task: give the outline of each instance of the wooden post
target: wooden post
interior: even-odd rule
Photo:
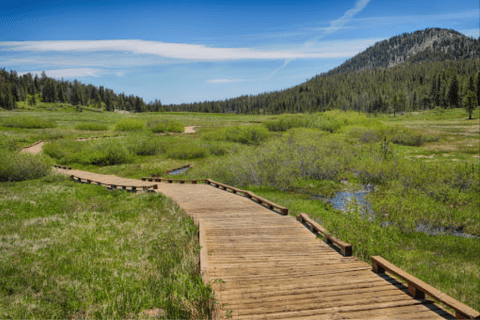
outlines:
[[[422,291],[414,286],[413,284],[409,282],[408,285],[408,292],[413,298],[418,299],[425,299],[425,292]]]
[[[385,269],[376,262],[377,261],[372,260],[372,270],[377,273],[381,273],[381,274],[385,273]]]

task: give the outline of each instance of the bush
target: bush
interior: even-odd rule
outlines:
[[[141,131],[146,129],[146,125],[142,121],[135,119],[130,118],[126,118],[119,121],[115,124],[115,131]]]
[[[344,112],[337,110],[329,111],[322,113],[316,113],[308,115],[304,114],[294,114],[296,115],[287,114],[280,116],[278,120],[265,122],[264,125],[271,131],[286,131],[293,128],[312,128],[333,133],[339,131],[344,127],[352,125],[375,126],[382,123],[378,120],[368,119],[365,115],[357,112]]]
[[[39,178],[47,175],[51,169],[51,164],[43,157],[39,155],[35,155],[28,153],[19,153],[9,152],[3,149],[0,153],[0,181],[19,181]]]
[[[183,125],[179,122],[174,120],[164,119],[155,119],[148,122],[148,128],[154,133],[176,132],[180,133],[184,131],[184,125]]]
[[[165,151],[165,147],[162,142],[160,138],[154,136],[150,133],[151,134],[138,134],[128,137],[127,148],[133,153],[140,155],[155,155],[161,153]]]
[[[226,127],[221,129],[216,132],[210,133],[205,135],[204,139],[208,140],[237,142],[237,143],[258,145],[264,141],[268,138],[268,131],[264,127],[256,125],[250,125],[248,126],[236,126]]]
[[[44,145],[43,152],[44,153],[55,159],[62,164],[75,163],[99,165],[113,165],[117,164],[130,163],[135,160],[135,154],[127,148],[127,147],[122,141],[122,139],[114,138],[109,139],[93,140],[82,142],[76,142],[72,140],[63,140],[49,143]]]
[[[104,131],[108,130],[108,126],[103,124],[93,123],[86,123],[82,124],[79,124],[75,126],[75,130],[96,131]]]
[[[57,126],[54,122],[37,118],[35,118],[28,116],[16,116],[18,117],[13,117],[5,119],[3,125],[3,126],[8,127],[24,128],[31,129],[54,128]]]
[[[207,156],[209,152],[208,153],[208,149],[202,146],[198,146],[185,144],[183,145],[179,145],[175,147],[174,147],[167,152],[167,157],[175,159],[185,160],[188,159],[203,158]]]

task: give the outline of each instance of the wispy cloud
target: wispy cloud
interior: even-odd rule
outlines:
[[[355,7],[345,12],[343,16],[337,19],[330,22],[330,26],[322,30],[322,34],[311,39],[305,42],[302,49],[310,48],[310,47],[314,46],[317,41],[322,38],[340,29],[344,28],[345,24],[347,24],[355,15],[363,10],[370,1],[371,0],[357,0]],[[290,58],[285,61],[283,65],[276,69],[270,74],[265,77],[265,79],[269,78],[276,74],[279,71],[286,67],[291,61],[295,60],[295,58]]]
[[[300,51],[272,50],[264,50],[248,48],[228,48],[208,47],[203,45],[168,43],[154,41],[134,40],[95,40],[89,41],[26,41],[0,42],[0,47],[7,51],[48,52],[109,52],[113,51],[118,52],[130,52],[136,54],[145,54],[161,56],[168,58],[199,61],[237,60],[248,59],[261,59],[265,60],[280,59],[322,58],[329,56],[321,53],[304,53]]]

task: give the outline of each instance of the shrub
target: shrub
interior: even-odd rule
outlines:
[[[200,146],[190,145],[184,144],[186,145],[179,145],[167,151],[167,157],[175,159],[179,159],[183,160],[188,159],[203,158],[207,156],[209,152],[207,148]]]
[[[322,113],[316,113],[308,115],[304,114],[287,114],[280,116],[277,120],[265,122],[264,125],[271,131],[286,131],[293,128],[314,128],[333,133],[339,131],[344,127],[352,125],[375,126],[381,124],[380,120],[369,119],[363,114],[355,112],[344,112],[337,110],[329,111]]]
[[[159,137],[156,137],[152,134],[136,134],[128,137],[127,148],[132,152],[138,155],[155,155],[165,151],[165,147]]]
[[[183,125],[179,122],[174,120],[164,119],[154,119],[148,122],[148,128],[154,133],[176,132],[180,133],[184,131],[184,125]]]
[[[94,140],[83,142],[78,142],[71,140],[63,140],[49,143],[45,145],[42,152],[57,160],[60,164],[75,163],[101,165],[112,165],[126,163],[132,163],[135,159],[135,154],[127,148],[127,147],[121,140],[123,139],[113,138],[112,139]]]
[[[226,127],[221,129],[216,132],[210,133],[205,135],[203,139],[209,140],[239,142],[237,143],[258,145],[264,141],[268,138],[268,131],[264,127],[256,125],[250,125],[248,126],[236,126]]]
[[[115,131],[141,131],[145,129],[146,129],[146,125],[142,121],[135,119],[130,118],[126,118],[119,121],[115,124]]]
[[[51,169],[51,164],[43,157],[39,155],[35,155],[28,153],[16,153],[3,150],[0,153],[0,181],[19,181],[39,178],[48,174]]]
[[[8,127],[25,128],[30,129],[53,128],[57,127],[55,123],[51,121],[37,118],[35,118],[28,116],[18,116],[14,117],[8,118],[4,121],[3,126]]]
[[[75,130],[96,131],[104,131],[108,130],[108,126],[103,124],[95,123],[82,123],[84,124],[79,124],[75,126]]]

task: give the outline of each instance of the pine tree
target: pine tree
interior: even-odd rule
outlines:
[[[447,93],[447,97],[446,99],[448,104],[450,108],[454,108],[459,107],[459,86],[458,81],[456,75],[454,75],[452,80],[451,80],[449,88]]]

